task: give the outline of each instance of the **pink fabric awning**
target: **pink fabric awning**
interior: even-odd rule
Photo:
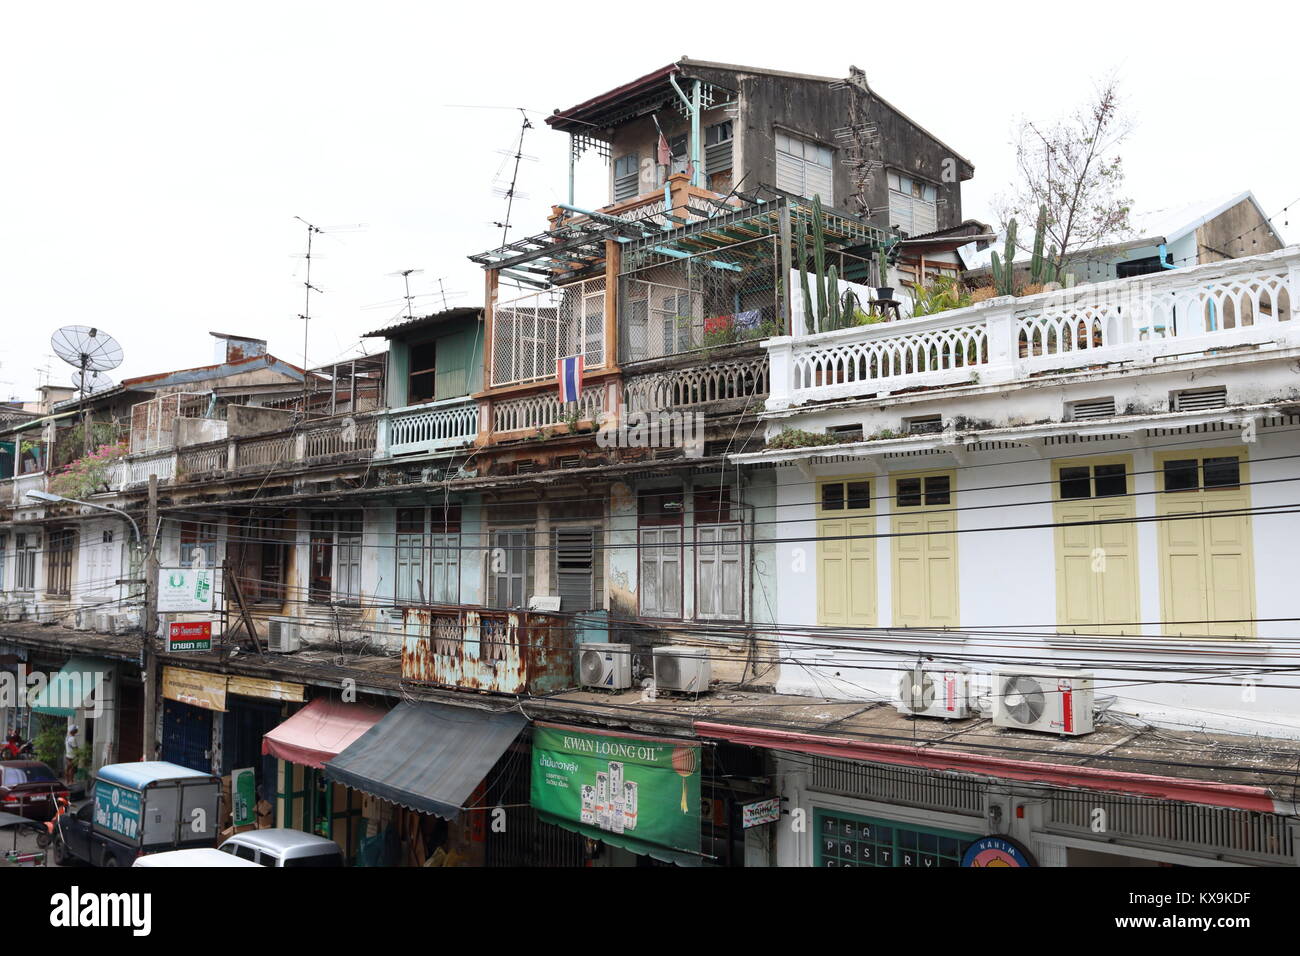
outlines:
[[[324,698],[317,698],[264,736],[262,754],[275,756],[286,761],[322,769],[325,762],[339,754],[380,720],[387,713],[382,709],[360,704],[339,702]]]

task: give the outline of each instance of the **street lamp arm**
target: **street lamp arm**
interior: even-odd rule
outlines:
[[[31,499],[48,502],[62,502],[74,504],[114,514],[126,519],[130,524],[138,547],[142,544],[142,537],[137,523],[133,517],[122,509],[66,497],[47,492],[37,491],[28,491],[26,496]]]

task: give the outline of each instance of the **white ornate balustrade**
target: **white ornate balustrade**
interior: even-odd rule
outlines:
[[[465,446],[472,443],[477,434],[479,422],[479,411],[477,403],[468,397],[458,397],[428,404],[392,409],[380,417],[377,435],[377,456],[384,457],[434,452]]]
[[[1273,253],[1018,298],[1004,297],[935,315],[796,337],[784,336],[767,341],[772,377],[767,407],[774,410],[803,403],[888,393],[916,387],[1016,381],[1037,374],[1117,364],[1143,365],[1164,357],[1246,346],[1300,345],[1300,246]]]
[[[624,386],[625,401],[630,411],[652,411],[666,408],[699,406],[737,399],[763,399],[768,391],[768,360],[765,356],[662,371],[628,378]]]
[[[169,481],[175,477],[176,465],[176,452],[165,453],[141,456],[127,460],[125,472],[126,486],[131,487],[148,483],[150,475],[156,475],[160,482]]]
[[[561,404],[553,390],[525,397],[494,402],[492,408],[493,430],[497,432],[509,432],[525,430],[535,430],[568,422],[586,420],[595,421],[604,409],[604,390],[600,388],[584,387],[577,402]]]

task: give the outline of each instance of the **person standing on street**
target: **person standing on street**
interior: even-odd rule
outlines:
[[[74,724],[70,724],[65,739],[65,781],[70,787],[74,780],[76,765],[76,751],[78,744],[78,727]]]

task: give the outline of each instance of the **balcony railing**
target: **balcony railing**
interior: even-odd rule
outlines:
[[[778,409],[811,401],[833,400],[919,387],[1017,381],[1037,374],[1119,364],[1149,364],[1160,358],[1276,342],[1300,346],[1300,247],[1279,252],[1018,298],[1002,296],[971,307],[914,319],[860,326],[808,336],[774,338],[768,342],[772,378],[767,408]]]
[[[561,403],[553,390],[525,397],[492,402],[492,428],[496,432],[535,431],[543,428],[582,421],[596,421],[605,409],[606,389],[585,386],[579,396],[578,401],[569,403]]]
[[[711,405],[725,401],[751,399],[758,403],[768,393],[768,362],[766,354],[757,357],[692,365],[627,378],[624,387],[625,401],[630,411],[649,412],[663,409]]]
[[[436,402],[389,410],[379,420],[376,454],[380,458],[442,451],[472,444],[477,434],[479,423],[479,407],[473,399],[465,396]]]
[[[46,474],[42,472],[35,472],[20,475],[0,480],[0,504],[17,507],[22,506],[32,506],[34,502],[26,498],[27,492],[37,490],[44,491],[46,487]]]

